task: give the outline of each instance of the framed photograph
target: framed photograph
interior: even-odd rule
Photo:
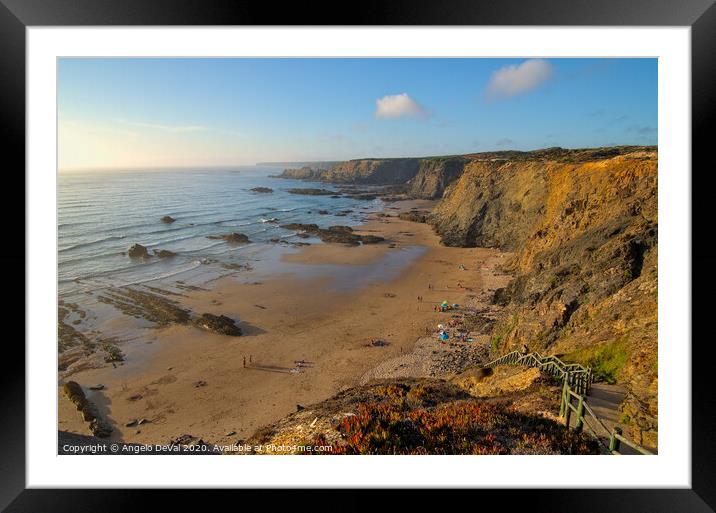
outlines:
[[[254,3],[1,0],[3,112],[8,191],[25,189],[25,231],[14,221],[20,208],[10,194],[5,203],[11,233],[3,256],[11,288],[25,289],[25,347],[6,339],[0,505],[8,511],[126,511],[151,498],[187,501],[176,489],[304,489],[322,500],[330,488],[469,489],[539,511],[563,511],[576,504],[585,511],[712,511],[716,506],[713,396],[707,338],[696,330],[711,305],[706,196],[710,191],[706,128],[712,125],[716,10],[711,1],[687,0],[676,13],[668,2],[507,1],[495,4],[368,3],[347,20],[321,4],[282,8]],[[8,309],[7,326],[21,326]]]

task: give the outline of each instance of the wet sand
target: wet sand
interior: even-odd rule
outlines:
[[[434,305],[444,300],[461,304],[475,302],[483,290],[496,288],[503,281],[493,270],[505,258],[496,249],[443,247],[428,225],[399,220],[395,208],[386,209],[387,218],[372,214],[359,233],[384,235],[389,242],[352,248],[337,244],[316,244],[284,256],[289,273],[268,277],[221,278],[208,290],[190,291],[179,301],[197,314],[208,312],[240,319],[243,337],[229,337],[208,333],[189,326],[174,326],[144,330],[146,336],[121,346],[127,357],[124,364],[80,371],[68,377],[86,387],[102,383],[106,389],[88,394],[115,429],[110,440],[143,443],[164,443],[186,433],[214,443],[232,443],[253,433],[257,428],[281,418],[303,405],[324,400],[342,389],[358,384],[363,375],[386,360],[411,352],[418,339],[446,318],[447,314],[434,312]],[[85,434],[89,431],[69,401],[58,392],[59,429]],[[413,207],[430,208],[431,201],[411,201],[394,204],[403,211]],[[124,427],[133,419],[147,419],[141,426]],[[388,345],[378,347],[370,345],[371,339],[383,339]],[[457,288],[460,281],[473,290]],[[298,368],[297,361],[307,362]]]

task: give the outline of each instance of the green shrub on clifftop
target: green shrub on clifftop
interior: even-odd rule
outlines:
[[[620,372],[628,360],[627,345],[627,338],[624,337],[619,340],[595,347],[586,348],[577,350],[564,356],[564,361],[569,362],[580,363],[583,365],[591,367],[594,375],[595,381],[604,381],[609,384],[613,384],[617,382]]]

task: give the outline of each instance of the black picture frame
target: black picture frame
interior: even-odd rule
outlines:
[[[7,245],[0,255],[4,269],[20,269],[25,267],[25,226],[16,219],[23,210],[24,175],[19,171],[25,168],[25,28],[34,26],[129,25],[394,25],[691,26],[692,114],[692,170],[683,169],[684,179],[692,178],[692,275],[699,278],[692,281],[692,341],[659,341],[663,343],[692,344],[692,487],[688,489],[577,489],[451,491],[450,503],[457,505],[466,493],[479,494],[480,505],[509,500],[510,509],[527,508],[531,511],[636,512],[713,512],[716,505],[716,403],[709,380],[711,372],[710,341],[705,330],[716,278],[707,266],[716,260],[709,251],[710,214],[708,205],[714,179],[709,158],[713,142],[708,129],[716,125],[716,80],[716,7],[713,0],[601,0],[464,0],[452,1],[408,0],[384,2],[369,0],[354,5],[324,2],[274,4],[270,2],[217,0],[0,0],[0,106],[3,136],[0,140],[5,170],[3,178],[7,193],[2,202]],[[197,500],[207,507],[206,491],[70,490],[25,489],[25,353],[17,337],[6,336],[0,373],[0,442],[0,507],[10,511],[148,511],[150,501],[160,499],[163,510]],[[315,496],[314,506],[342,504],[340,509],[358,509],[365,501],[333,496],[338,491],[314,490],[301,493]],[[16,307],[24,296],[24,275],[10,272],[6,279]],[[257,491],[228,491],[212,492],[212,501],[216,494],[251,504]],[[272,509],[282,501],[302,501],[298,491],[271,491]],[[425,502],[427,490],[412,491],[401,499],[404,507]],[[16,331],[23,330],[16,313],[11,313]]]

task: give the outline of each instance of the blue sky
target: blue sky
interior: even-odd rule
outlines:
[[[575,147],[657,143],[657,59],[84,59],[60,59],[58,76],[59,164],[61,169],[97,168],[227,166],[267,161],[340,160],[352,158],[436,155],[507,149],[527,150],[550,146]]]

